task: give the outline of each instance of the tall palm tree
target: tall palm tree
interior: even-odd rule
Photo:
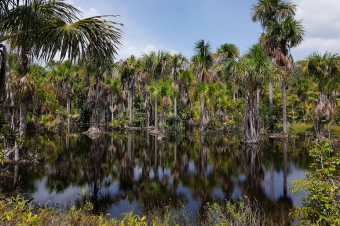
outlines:
[[[215,54],[213,56],[217,64],[214,66],[217,70],[217,74],[221,74],[224,75],[224,78],[228,78],[229,70],[230,69],[226,66],[228,65],[228,61],[238,58],[240,53],[239,49],[236,45],[227,43],[225,43],[218,47]],[[234,86],[233,99],[235,102],[236,96],[237,86],[233,80]]]
[[[181,70],[178,77],[179,81],[179,89],[181,100],[182,107],[183,106],[187,108],[190,102],[189,95],[189,87],[193,84],[194,80],[194,76],[195,76],[191,70],[183,70],[182,72]]]
[[[296,21],[293,17],[295,14],[297,7],[295,4],[289,2],[285,2],[281,0],[258,0],[258,3],[251,8],[253,22],[260,22],[264,32],[260,38],[260,44],[268,55],[275,59],[277,66],[280,70],[283,78],[282,83],[283,113],[283,132],[286,133],[287,129],[286,100],[286,87],[287,79],[290,77],[294,64],[293,58],[290,53],[290,48],[296,47],[302,43],[304,35],[304,29],[301,21]],[[271,77],[269,80],[269,91],[270,99],[269,97],[270,113],[270,131],[272,131],[274,126],[272,112],[273,114],[273,85]]]
[[[139,73],[139,79],[142,86],[142,90],[144,94],[144,107],[146,110],[146,126],[149,127],[151,120],[151,107],[152,109],[151,102],[151,98],[150,94],[147,89],[148,86],[150,82],[153,77],[155,65],[156,54],[155,52],[151,52],[148,54],[144,53],[141,58],[141,70]]]
[[[208,82],[212,79],[211,76],[209,69],[211,68],[213,64],[212,49],[210,42],[205,42],[205,40],[200,40],[195,43],[194,50],[195,54],[192,59],[193,67],[194,70],[196,75],[196,79],[198,83],[202,82],[203,81]]]
[[[171,70],[170,64],[171,56],[167,51],[158,51],[158,53],[152,52],[148,54],[143,53],[142,57],[141,62],[140,68],[141,67],[140,75],[142,82],[145,86],[150,80],[162,79],[164,82],[170,74]],[[155,99],[152,95],[154,92],[148,89],[149,93],[145,92],[145,102],[147,114],[147,126],[148,126],[151,118],[150,113],[151,104],[148,103],[152,100],[150,99]],[[148,88],[152,87],[156,87],[156,82],[153,82]],[[155,108],[157,107],[156,101],[155,103]],[[151,96],[148,96],[148,93],[151,94]],[[155,114],[158,110],[155,109]],[[155,115],[155,119],[157,118]]]
[[[51,77],[51,79],[55,81],[58,87],[58,89],[56,95],[58,101],[61,102],[66,99],[66,107],[68,115],[68,119],[67,123],[70,124],[71,104],[71,98],[73,91],[73,85],[75,77],[74,78],[74,73],[76,69],[75,65],[72,65],[71,61],[67,60],[61,64],[50,64],[51,72],[50,71]]]
[[[20,120],[19,133],[20,137],[24,137],[26,135],[27,115],[27,104],[32,98],[35,93],[35,85],[34,78],[29,74],[27,74],[23,77],[18,79],[16,86],[17,86],[17,90],[18,96],[20,100]]]
[[[149,92],[151,97],[154,101],[154,107],[155,127],[155,131],[158,132],[158,102],[161,95],[161,89],[160,85],[156,80],[152,80],[150,84],[147,88]]]
[[[110,106],[111,116],[111,120],[112,122],[114,118],[114,114],[117,110],[118,112],[117,105],[121,98],[120,99],[121,85],[121,81],[118,79],[114,79],[111,81],[112,80],[107,80],[108,84],[107,84],[110,88]]]
[[[161,128],[163,128],[163,132],[165,132],[163,127],[163,123],[166,123],[166,117],[168,113],[168,111],[172,103],[171,98],[174,94],[173,92],[172,85],[171,87],[172,81],[170,80],[162,82],[159,83],[159,85],[161,90],[160,97],[162,105],[161,116],[160,115]]]
[[[171,56],[169,53],[169,52],[163,50],[158,52],[155,59],[154,57],[154,72],[153,77],[156,79],[162,79],[163,81],[167,79],[166,75],[170,75],[171,66],[170,61],[171,63]]]
[[[257,143],[260,138],[259,134],[260,130],[260,120],[257,101],[256,103],[255,99],[256,95],[256,90],[261,87],[265,77],[266,76],[271,73],[273,69],[271,60],[264,52],[260,45],[254,44],[249,50],[239,61],[234,61],[230,67],[231,69],[232,76],[235,77],[236,81],[243,86],[248,92],[247,100],[247,104],[245,108],[245,112],[243,124],[243,131],[244,141],[248,143]]]
[[[287,82],[291,75],[294,68],[294,61],[292,56],[289,50],[299,45],[303,42],[304,33],[304,29],[301,21],[297,21],[292,17],[287,17],[284,21],[280,22],[275,21],[269,22],[267,29],[267,33],[260,38],[260,42],[266,52],[270,53],[271,56],[275,59],[274,61],[277,66],[280,70],[282,81],[282,89],[283,111],[283,132],[286,133],[287,131],[287,125],[286,102],[286,90]]]
[[[266,30],[266,28],[271,21],[282,21],[286,19],[287,17],[291,16],[295,16],[295,13],[297,9],[297,5],[294,4],[290,2],[286,2],[281,0],[258,0],[257,4],[253,5],[251,9],[251,13],[252,21],[255,22],[260,22],[263,29]]]
[[[193,66],[192,66],[194,71],[196,75],[196,80],[197,84],[201,83],[202,82],[209,83],[212,79],[212,75],[211,77],[210,69],[213,65],[212,48],[210,43],[209,42],[205,42],[205,40],[200,40],[195,43],[195,45],[194,50],[195,54],[192,59]],[[204,101],[200,101],[200,119],[201,123],[206,124],[209,122],[208,117],[208,111],[205,105]],[[204,97],[201,99],[204,100]]]
[[[131,57],[123,61],[123,59],[120,63],[120,68],[121,80],[122,84],[125,88],[126,85],[128,92],[128,102],[129,116],[129,120],[131,124],[132,122],[132,100],[133,96],[132,93],[135,88],[135,77],[137,69],[135,67],[136,58],[132,55]]]
[[[307,76],[311,78],[318,84],[319,88],[318,102],[314,109],[315,118],[314,121],[314,129],[316,134],[320,134],[324,133],[324,121],[326,120],[328,125],[331,120],[331,116],[338,114],[336,100],[332,95],[332,91],[334,91],[334,84],[339,83],[340,67],[340,56],[336,54],[329,52],[325,52],[323,55],[318,53],[314,53],[309,55],[305,61],[300,61],[299,64],[302,68],[303,73]]]
[[[0,18],[0,42],[7,41],[20,52],[21,63],[20,67],[21,75],[24,76],[28,71],[28,54],[30,53],[34,56],[48,61],[54,58],[58,52],[61,60],[67,57],[72,61],[78,58],[90,45],[92,52],[97,52],[104,59],[113,59],[117,52],[117,48],[120,44],[121,34],[121,30],[115,25],[122,25],[114,22],[103,20],[98,16],[79,20],[78,16],[81,12],[71,5],[59,0],[50,1],[48,0],[28,0],[19,5],[19,1],[11,0],[7,0],[8,7],[4,4],[0,4],[0,11],[2,12]],[[6,75],[6,89],[5,106],[13,106],[13,101],[10,84],[10,74],[8,64],[8,54],[5,44],[0,44],[1,52],[6,63],[2,73]]]
[[[175,129],[177,129],[177,96],[178,92],[177,92],[179,87],[178,86],[178,75],[179,71],[184,69],[189,63],[188,59],[185,57],[180,53],[181,54],[174,54],[171,59],[171,66],[173,77],[173,82],[171,90],[170,89],[172,98],[173,96],[174,102],[174,117],[176,118],[175,125]]]

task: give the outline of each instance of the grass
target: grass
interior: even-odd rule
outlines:
[[[288,131],[292,131],[290,132],[295,135],[309,133],[309,134],[313,134],[313,124],[297,123],[290,123],[292,124],[288,124]],[[331,128],[331,133],[336,136],[339,137],[340,137],[340,126],[332,124],[330,128]],[[278,129],[282,130],[282,125],[277,125]],[[327,125],[324,126],[326,133],[328,130]]]
[[[175,213],[166,206],[165,211],[156,211],[145,216],[134,215],[130,212],[122,215],[121,220],[115,219],[109,219],[104,215],[96,216],[91,213],[93,207],[91,203],[87,202],[84,207],[78,210],[73,206],[69,211],[57,211],[52,208],[47,207],[47,205],[40,207],[33,207],[28,205],[28,201],[18,197],[16,198],[12,197],[5,200],[0,200],[0,221],[6,225],[33,225],[42,226],[47,225],[51,226],[56,225],[78,225],[101,226],[108,226],[125,225],[134,226],[151,225],[155,226],[186,225],[196,225],[197,223],[189,220],[188,213],[184,210],[179,213]],[[235,204],[228,201],[224,207],[217,204],[212,204],[207,206],[207,211],[205,219],[198,220],[198,225],[231,225],[240,226],[257,225],[261,226],[268,225],[275,225],[265,220],[263,210],[256,204],[250,204],[249,200],[241,200]]]

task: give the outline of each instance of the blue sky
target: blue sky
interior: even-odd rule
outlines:
[[[66,0],[83,11],[83,17],[112,14],[121,15],[113,20],[124,24],[123,46],[121,46],[117,59],[128,57],[132,54],[140,56],[142,52],[157,51],[164,48],[172,53],[182,53],[188,57],[192,56],[194,43],[200,39],[204,39],[211,42],[214,51],[222,43],[234,43],[239,47],[242,53],[246,51],[248,47],[257,42],[262,30],[260,24],[251,22],[250,9],[258,0],[186,0]],[[340,53],[340,0],[293,0],[298,6],[296,18],[303,19],[306,30],[305,42],[300,46],[292,51],[296,61],[315,51],[322,52],[327,50]]]

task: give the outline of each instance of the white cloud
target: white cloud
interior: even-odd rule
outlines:
[[[306,35],[305,40],[300,47],[296,49],[306,55],[311,53],[317,51],[322,53],[328,50],[328,51],[340,53],[340,0],[295,0],[296,4],[298,5],[298,9],[296,17],[298,19],[303,19],[303,24],[305,25]]]
[[[95,16],[101,15],[98,10],[94,8],[90,8],[89,10],[86,10],[81,7],[76,7],[82,12],[81,17],[82,18],[87,18]]]
[[[79,17],[82,18],[86,18],[100,15],[100,12],[96,9],[95,8],[85,9],[82,7],[78,5],[79,4],[80,2],[79,0],[78,3],[73,0],[65,0],[65,3],[72,5],[82,12],[81,16]]]
[[[123,45],[119,48],[117,59],[125,59],[131,56],[132,55],[139,57],[144,53],[148,53],[152,51],[154,51],[156,52],[160,50],[166,50],[170,52],[170,54],[174,54],[179,52],[175,50],[170,50],[167,48],[162,47],[164,46],[156,46],[152,44],[147,44],[143,45],[139,44],[131,44],[127,41],[124,41]]]

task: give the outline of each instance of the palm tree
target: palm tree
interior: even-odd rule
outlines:
[[[150,95],[147,89],[145,89],[149,86],[150,81],[153,77],[154,70],[155,64],[156,53],[155,52],[151,52],[148,54],[143,54],[141,58],[141,70],[139,74],[139,79],[142,86],[142,88],[144,95],[144,107],[146,110],[146,126],[149,127],[151,119],[151,108],[152,108],[151,104]]]
[[[276,65],[280,70],[283,78],[282,83],[283,113],[283,132],[286,133],[287,129],[286,100],[286,87],[287,79],[290,77],[294,64],[293,58],[290,53],[290,48],[296,47],[302,43],[304,35],[304,29],[301,21],[296,21],[293,17],[295,14],[297,6],[289,2],[285,2],[281,0],[258,0],[258,3],[251,8],[253,22],[259,21],[264,31],[264,32],[260,38],[260,44],[268,55],[275,59]],[[269,92],[270,96],[269,100],[270,110],[270,131],[273,131],[273,118],[272,114],[273,110],[273,88],[272,79],[270,79],[269,86]]]
[[[244,141],[248,143],[257,143],[260,138],[259,134],[260,130],[260,120],[259,116],[258,105],[255,100],[256,94],[256,90],[261,87],[265,77],[272,72],[272,64],[270,59],[263,50],[259,44],[254,44],[249,50],[245,56],[241,57],[239,61],[234,61],[230,66],[232,75],[236,80],[240,84],[248,91],[247,102],[245,109],[245,113],[243,125],[243,129]]]
[[[161,117],[160,115],[161,128],[163,128],[163,132],[165,132],[163,127],[163,123],[166,123],[166,116],[168,113],[168,111],[172,103],[171,98],[174,94],[173,92],[172,85],[171,87],[172,81],[170,80],[162,82],[159,83],[160,89],[160,95],[162,106]]]
[[[132,56],[124,61],[122,60],[120,63],[120,67],[121,81],[124,87],[126,86],[128,90],[128,102],[129,116],[129,120],[131,124],[132,122],[132,95],[133,97],[132,93],[135,88],[135,76],[137,69],[136,71],[135,64],[136,60],[134,56],[132,54]]]
[[[167,76],[171,73],[170,69],[171,63],[170,65],[171,55],[166,51],[158,51],[158,53],[152,52],[148,54],[143,53],[141,60],[140,71],[139,75],[140,75],[141,82],[144,86],[148,84],[151,79],[161,79],[165,81]],[[150,120],[150,111],[151,105],[148,103],[152,100],[150,99],[155,99],[155,97],[149,98],[147,92],[145,92],[145,98],[144,96],[146,110],[147,114],[147,126],[149,126]],[[153,91],[150,91],[150,87],[155,87],[153,86],[157,83],[153,81],[154,85],[150,84],[148,88],[148,93],[152,95]],[[158,107],[156,106],[156,101],[155,103],[155,107]],[[156,108],[154,112],[157,112]],[[155,119],[157,118],[155,115]]]
[[[270,22],[275,21],[282,21],[286,19],[287,17],[291,16],[295,16],[295,13],[297,9],[297,5],[294,4],[290,2],[285,2],[281,0],[258,0],[257,4],[252,6],[251,11],[252,22],[260,22],[263,29],[266,30],[267,27]]]
[[[28,72],[28,52],[32,53],[35,57],[47,60],[53,59],[59,52],[61,60],[67,57],[72,61],[78,58],[90,46],[92,52],[101,53],[96,56],[100,56],[104,59],[113,59],[117,52],[117,48],[120,44],[121,34],[121,30],[115,25],[122,25],[114,22],[103,20],[98,16],[79,20],[78,16],[81,12],[71,5],[65,3],[61,0],[50,1],[46,0],[27,0],[21,5],[16,0],[7,0],[9,7],[4,4],[0,4],[0,11],[2,12],[0,18],[0,42],[8,40],[11,46],[19,51],[21,60],[20,71],[22,76]],[[6,96],[5,106],[13,106],[13,102],[10,85],[10,77],[8,63],[8,54],[5,45],[0,44],[2,49],[1,53],[6,65],[3,70],[6,77]]]
[[[184,69],[189,63],[188,59],[186,58],[181,54],[174,54],[171,59],[171,66],[173,77],[173,83],[171,89],[171,97],[173,97],[174,101],[174,117],[176,118],[175,125],[175,131],[177,128],[177,96],[178,92],[177,92],[179,87],[178,86],[178,74],[180,70]]]
[[[149,92],[151,97],[154,101],[154,106],[155,128],[155,132],[158,132],[158,101],[161,95],[161,89],[160,84],[155,81],[157,80],[152,80],[150,84],[147,88],[147,89]]]
[[[156,79],[162,79],[164,82],[167,78],[165,76],[170,74],[171,66],[170,64],[171,60],[171,56],[169,53],[169,52],[162,50],[163,51],[159,51],[154,59],[154,72],[153,77]]]
[[[337,114],[337,106],[335,98],[332,95],[332,91],[334,91],[334,84],[338,83],[339,76],[340,72],[340,56],[336,54],[329,52],[325,52],[323,55],[318,53],[314,53],[309,55],[305,61],[300,61],[299,64],[302,68],[303,73],[314,80],[318,84],[319,88],[318,102],[314,109],[314,113],[316,118],[314,120],[314,129],[316,134],[320,134],[324,133],[324,121],[326,119],[328,126],[332,116]]]
[[[212,79],[209,70],[212,66],[213,64],[213,60],[211,46],[212,45],[208,42],[203,41],[205,40],[199,40],[199,41],[195,43],[195,45],[194,49],[195,55],[192,57],[193,69],[195,71],[196,77],[197,82],[199,83],[203,81],[208,82]]]
[[[180,71],[178,78],[179,80],[179,89],[181,101],[181,105],[184,107],[188,107],[190,103],[189,91],[190,85],[191,87],[194,81],[194,73],[190,70],[183,70],[185,71]]]
[[[228,61],[238,58],[240,53],[239,49],[236,45],[227,43],[225,43],[218,47],[215,54],[213,56],[217,64],[215,65],[215,69],[217,69],[217,74],[223,74],[225,78],[229,77],[225,75],[228,75],[229,69],[227,66],[228,65]],[[235,103],[236,96],[237,86],[234,81],[234,86],[233,99]]]
[[[205,40],[199,40],[199,41],[195,43],[195,47],[194,48],[195,54],[192,59],[193,66],[192,64],[192,66],[194,71],[196,75],[196,81],[198,85],[202,82],[209,83],[212,79],[212,77],[209,71],[213,64],[213,60],[211,48],[211,44],[208,42],[203,41]],[[205,105],[204,101],[200,101],[200,120],[203,124],[207,124],[209,122],[208,117],[208,111]],[[204,97],[201,99],[204,100]]]
[[[117,107],[117,105],[121,98],[120,97],[121,85],[121,81],[118,79],[114,79],[111,81],[112,80],[107,80],[108,84],[107,84],[110,88],[110,105],[111,117],[111,121],[113,121],[114,117],[114,113],[118,110]]]
[[[92,57],[96,59],[94,60],[89,60],[91,61],[84,64],[89,64],[89,66],[96,79],[96,84],[89,88],[88,100],[93,103],[92,117],[93,125],[97,130],[99,128],[100,116],[100,112],[101,112],[105,113],[104,109],[107,104],[107,100],[109,92],[109,86],[107,86],[100,80],[102,79],[104,80],[105,75],[110,74],[111,74],[114,69],[114,67],[112,67],[113,63],[110,59],[104,60],[100,60],[98,59],[103,59],[101,55],[98,58],[95,56]]]
[[[71,61],[67,60],[61,64],[57,63],[57,64],[52,63],[51,65],[50,63],[51,72],[50,72],[52,80],[56,81],[58,88],[56,95],[58,101],[61,102],[66,99],[66,107],[68,115],[68,122],[67,120],[68,125],[70,124],[71,104],[71,98],[73,91],[73,85],[74,81],[73,80],[75,79],[74,74],[76,71],[76,66],[72,65]]]
[[[284,21],[280,22],[273,21],[269,23],[267,29],[267,33],[261,37],[261,44],[266,52],[270,53],[273,58],[275,59],[275,63],[280,70],[280,72],[282,79],[282,89],[283,111],[283,132],[286,133],[287,131],[287,125],[286,102],[286,87],[287,81],[291,76],[292,72],[294,68],[294,61],[292,56],[290,52],[290,49],[299,45],[302,43],[304,35],[304,29],[301,22],[296,20],[292,17],[287,17]]]
[[[27,115],[27,104],[32,98],[35,93],[35,85],[33,77],[29,74],[27,74],[23,77],[18,79],[16,86],[17,86],[17,90],[18,96],[20,100],[20,120],[19,133],[20,137],[24,137],[26,135]]]

